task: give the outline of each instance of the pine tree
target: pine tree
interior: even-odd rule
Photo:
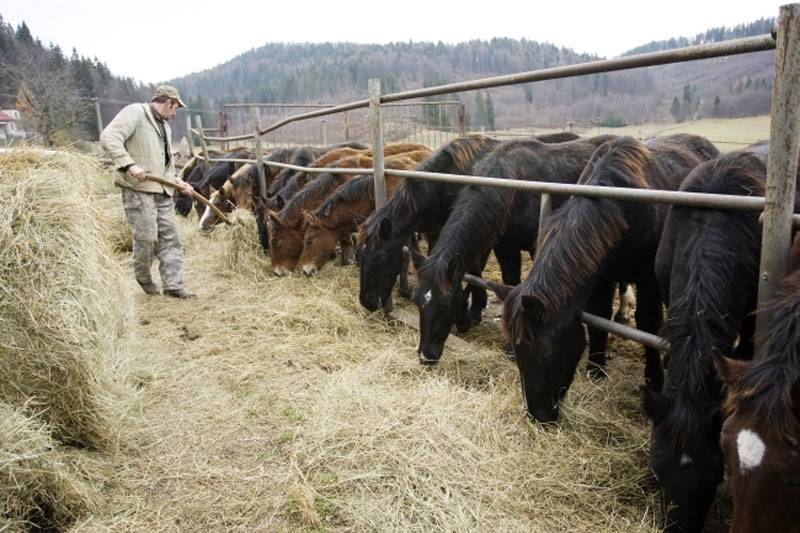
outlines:
[[[17,27],[16,35],[16,39],[23,44],[27,46],[32,46],[34,43],[32,36],[28,27],[24,21]]]

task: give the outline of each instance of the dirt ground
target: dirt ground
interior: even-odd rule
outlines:
[[[116,474],[104,489],[105,503],[96,515],[78,524],[75,531],[192,531],[215,530],[270,531],[656,531],[660,522],[660,505],[656,486],[647,466],[648,423],[640,413],[637,389],[643,370],[639,346],[613,339],[609,380],[595,384],[584,377],[585,360],[562,409],[560,426],[537,428],[523,414],[516,366],[500,355],[499,308],[495,301],[483,323],[465,336],[469,349],[447,349],[438,367],[424,368],[416,361],[416,331],[365,311],[358,305],[358,274],[356,266],[327,265],[315,280],[296,275],[286,278],[224,266],[225,229],[202,235],[191,221],[180,221],[185,250],[187,287],[199,297],[188,301],[142,295],[131,278],[128,292],[136,307],[132,368],[139,393],[132,407],[125,448],[113,460]],[[709,532],[724,528],[722,521],[712,517]],[[118,260],[127,267],[128,256],[121,254]],[[499,277],[495,266],[488,277]]]

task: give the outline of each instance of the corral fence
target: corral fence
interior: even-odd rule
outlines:
[[[404,102],[382,106],[384,135],[387,142],[412,142],[435,148],[466,132],[465,105],[457,99],[419,102]],[[371,137],[370,113],[366,108],[312,118],[290,124],[261,136],[261,140],[265,148],[302,145],[327,145],[352,141],[369,142]],[[216,120],[218,128],[203,128],[207,143],[211,141],[223,151],[233,147],[233,143],[224,139],[229,137],[240,138],[237,146],[255,147],[253,132],[254,117],[257,113],[260,123],[274,123],[299,112],[317,109],[330,109],[336,106],[329,104],[263,103],[232,103],[224,105]],[[209,133],[220,133],[209,137]]]
[[[776,27],[771,34],[683,48],[545,69],[382,95],[379,80],[370,80],[368,99],[287,116],[262,129],[260,114],[253,111],[252,133],[218,138],[206,137],[198,116],[194,133],[199,135],[203,153],[199,155],[206,163],[225,159],[208,159],[206,141],[231,142],[250,140],[255,144],[256,159],[238,161],[253,162],[262,160],[265,136],[290,124],[365,109],[369,109],[374,166],[372,170],[309,168],[266,162],[269,166],[297,168],[310,172],[331,172],[373,174],[375,182],[375,203],[378,208],[385,203],[385,173],[406,178],[495,187],[541,193],[541,225],[550,213],[550,195],[576,195],[639,202],[653,202],[702,208],[762,211],[762,247],[759,275],[758,298],[759,307],[776,295],[786,274],[791,237],[798,158],[800,119],[800,3],[781,6]],[[414,99],[510,85],[749,53],[776,49],[766,187],[766,197],[753,197],[564,184],[385,169],[383,154],[384,133],[383,118],[388,104]],[[592,326],[644,344],[666,349],[666,341],[654,335],[617,325],[598,317],[584,313],[583,320]],[[760,312],[757,321],[757,338],[770,318],[766,312]],[[266,188],[263,168],[259,167],[259,191],[265,196]],[[468,277],[467,281],[480,285],[480,278]]]

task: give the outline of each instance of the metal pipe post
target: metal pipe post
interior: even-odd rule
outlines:
[[[380,104],[381,88],[379,79],[370,79],[368,83],[370,108],[371,125],[373,145],[373,165],[375,208],[378,209],[386,203],[383,135],[381,120]]]
[[[787,271],[787,260],[791,244],[792,217],[795,199],[800,127],[800,3],[781,6],[779,15],[772,102],[770,138],[764,213],[762,232],[762,244],[758,296],[759,308],[765,309],[764,305],[775,297],[780,289]],[[771,321],[771,315],[766,311],[757,314],[756,339],[761,342],[766,327]]]

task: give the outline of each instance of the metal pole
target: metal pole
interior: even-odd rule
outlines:
[[[99,100],[97,97],[93,98],[95,110],[97,126],[98,130],[98,139],[104,129]]]
[[[259,194],[262,199],[266,199],[267,193],[266,179],[265,174],[264,167],[262,162],[263,150],[260,131],[261,128],[259,108],[257,106],[253,106],[252,110],[253,118],[253,124],[255,135],[255,156],[258,175]]]
[[[200,115],[196,115],[195,118],[196,127],[197,131],[200,141],[201,148],[203,156],[203,167],[204,171],[207,171],[209,167],[209,162],[208,160],[209,156],[207,148],[206,143],[205,137],[202,125],[202,120]]]
[[[190,158],[195,156],[194,150],[191,123],[191,117],[189,113],[187,113],[185,118],[186,126],[186,138],[188,143],[189,153]]]
[[[375,205],[376,209],[382,207],[386,202],[384,167],[383,136],[381,120],[380,103],[381,88],[379,79],[370,79],[368,83],[373,147],[373,165],[374,187]]]
[[[545,234],[545,227],[552,212],[551,195],[547,193],[542,193],[540,197],[540,208],[537,241],[537,253],[541,247]]]
[[[791,220],[795,199],[800,127],[800,4],[782,5],[779,14],[772,101],[770,139],[763,225],[758,301],[759,308],[765,309],[764,304],[773,299],[781,288],[787,269],[786,264],[791,244]],[[771,316],[767,311],[757,314],[756,339],[763,339],[764,330],[771,321]]]

